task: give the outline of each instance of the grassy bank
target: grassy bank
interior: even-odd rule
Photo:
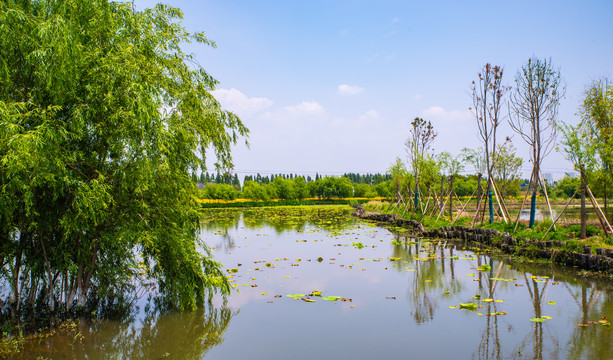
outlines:
[[[508,233],[517,238],[522,238],[541,241],[562,241],[566,242],[565,249],[569,251],[577,251],[581,249],[585,246],[590,246],[593,253],[598,248],[604,248],[613,249],[613,237],[606,235],[601,228],[593,223],[587,225],[587,239],[580,239],[580,225],[575,221],[557,223],[555,230],[553,229],[547,233],[552,221],[548,220],[537,222],[533,228],[528,228],[526,221],[520,221],[515,231],[515,221],[509,221],[509,223],[505,223],[501,220],[495,222],[490,225],[486,218],[485,222],[476,221],[474,228],[493,229],[500,231],[502,233]],[[449,220],[449,216],[444,217],[442,216],[438,219],[407,211],[403,215],[402,211],[387,211],[390,203],[382,201],[372,201],[362,205],[366,211],[386,214],[394,213],[400,218],[410,220],[420,221],[426,229],[437,229],[443,227],[451,226],[453,222]],[[472,227],[473,217],[465,216],[467,217],[461,217],[452,225],[467,227]]]

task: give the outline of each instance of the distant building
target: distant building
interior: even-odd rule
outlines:
[[[544,180],[549,184],[552,184],[554,180],[553,175],[552,173],[544,173],[543,176]]]
[[[575,172],[566,172],[565,175],[566,176],[570,178],[577,178],[578,176],[579,175]]]

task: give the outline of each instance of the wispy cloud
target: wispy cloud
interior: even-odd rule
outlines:
[[[371,109],[364,114],[358,117],[360,118],[357,118],[361,121],[375,120],[380,118],[380,117],[379,113],[375,110]]]
[[[234,88],[230,89],[219,89],[212,91],[213,96],[221,103],[222,107],[234,112],[240,116],[249,116],[263,111],[273,105],[273,101],[267,98],[261,97],[249,97],[240,91]]]
[[[285,107],[285,110],[293,114],[304,114],[308,115],[321,114],[325,112],[324,108],[316,101],[304,101],[298,105]]]
[[[342,84],[338,86],[338,93],[341,95],[356,95],[361,93],[365,91],[365,89],[361,87],[353,85]]]

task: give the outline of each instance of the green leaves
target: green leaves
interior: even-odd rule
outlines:
[[[50,299],[50,292],[67,302],[64,306],[85,305],[94,287],[100,297],[121,293],[132,284],[128,273],[144,274],[157,282],[161,293],[171,307],[192,308],[217,292],[228,294],[230,287],[218,263],[196,251],[195,242],[199,235],[197,191],[190,177],[192,171],[206,168],[205,156],[210,149],[215,153],[220,168],[232,167],[230,146],[248,135],[248,130],[237,116],[224,110],[210,93],[218,83],[203,69],[193,67],[192,55],[182,52],[181,45],[193,41],[214,46],[203,34],[190,34],[180,24],[181,10],[164,5],[134,13],[130,3],[102,0],[42,1],[4,2],[0,8],[0,204],[0,238],[11,238],[14,231],[30,238],[31,248],[44,249],[46,253],[26,250],[26,239],[14,241],[1,249],[4,260],[22,253],[26,269],[46,269],[23,275],[49,286],[21,298]],[[133,270],[140,259],[144,259],[145,269]],[[80,269],[83,281],[77,281],[73,268]]]

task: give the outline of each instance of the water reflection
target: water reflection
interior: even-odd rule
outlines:
[[[563,207],[556,206],[552,208],[551,212],[546,208],[537,208],[535,212],[535,221],[551,220],[555,219],[559,214]],[[580,207],[568,207],[564,212],[561,219],[569,219],[580,220]],[[598,216],[594,208],[589,207],[586,209],[587,221],[594,220],[594,221],[598,220]],[[520,220],[529,220],[530,213],[529,209],[524,208],[521,213]],[[613,221],[613,214],[610,214],[606,216],[609,221]],[[516,209],[515,215],[511,215],[514,219],[517,215],[518,208]]]
[[[607,279],[578,277],[574,270],[550,265],[523,263],[516,263],[510,259],[496,259],[480,249],[472,248],[465,242],[454,242],[450,243],[409,238],[397,233],[395,240],[403,244],[393,248],[391,258],[398,258],[397,272],[411,266],[416,276],[410,277],[406,292],[412,319],[418,325],[435,320],[440,312],[443,317],[445,308],[440,304],[445,298],[457,294],[462,302],[473,302],[479,304],[477,314],[484,317],[479,343],[471,356],[477,359],[529,358],[535,359],[584,358],[608,359],[613,357],[610,344],[613,339],[613,331],[597,322],[605,314],[613,314],[612,283]],[[573,325],[566,345],[561,327],[544,322],[527,322],[529,318],[552,319],[554,299],[563,304],[562,298],[570,299],[575,306],[575,310],[567,308],[557,309],[558,317],[568,316]],[[525,308],[530,316],[522,319],[523,324],[517,325],[508,315],[502,299],[517,300],[516,289],[521,289],[528,297]],[[456,276],[456,262],[468,260],[474,264],[470,268],[476,292],[473,297],[466,287],[467,283]],[[526,330],[517,342],[509,341],[509,337],[513,337],[522,332],[522,328]],[[489,264],[489,271],[478,271],[479,266]],[[484,302],[478,299],[497,299]],[[552,297],[552,287],[557,288]],[[549,274],[537,276],[533,274]]]
[[[322,207],[306,209],[221,210],[209,213],[203,220],[203,241],[216,248],[213,255],[229,269],[232,283],[240,291],[229,297],[227,305],[191,313],[160,315],[146,312],[131,323],[101,323],[79,326],[82,339],[72,334],[47,340],[23,358],[36,358],[35,354],[61,359],[85,358],[92,359],[157,359],[166,357],[180,359],[310,359],[318,357],[362,359],[407,357],[425,359],[438,358],[509,359],[613,359],[612,329],[597,322],[603,317],[613,318],[613,283],[607,278],[583,277],[574,269],[549,264],[533,263],[507,256],[497,257],[466,242],[423,240],[356,220],[347,215],[351,209]],[[316,289],[326,296],[340,296],[353,301],[328,301],[312,296],[316,302],[296,301],[287,294],[308,294]],[[459,309],[458,304],[475,303],[478,307],[473,311]],[[538,317],[544,322],[529,321]]]
[[[15,359],[53,358],[58,359],[158,359],[166,358],[195,360],[204,358],[211,348],[223,343],[225,332],[234,316],[239,313],[228,308],[218,308],[208,307],[189,312],[162,315],[150,314],[138,321],[130,323],[108,322],[98,322],[92,323],[80,322],[75,329],[60,331],[59,335],[46,338],[39,343],[31,344]]]
[[[242,226],[253,229],[257,228],[270,227],[278,234],[290,231],[305,231],[307,225],[315,225],[323,229],[332,231],[345,229],[355,223],[355,219],[348,216],[352,211],[351,207],[328,206],[294,207],[270,207],[239,209],[204,209],[201,224],[205,230],[218,230],[226,231],[231,228]]]

